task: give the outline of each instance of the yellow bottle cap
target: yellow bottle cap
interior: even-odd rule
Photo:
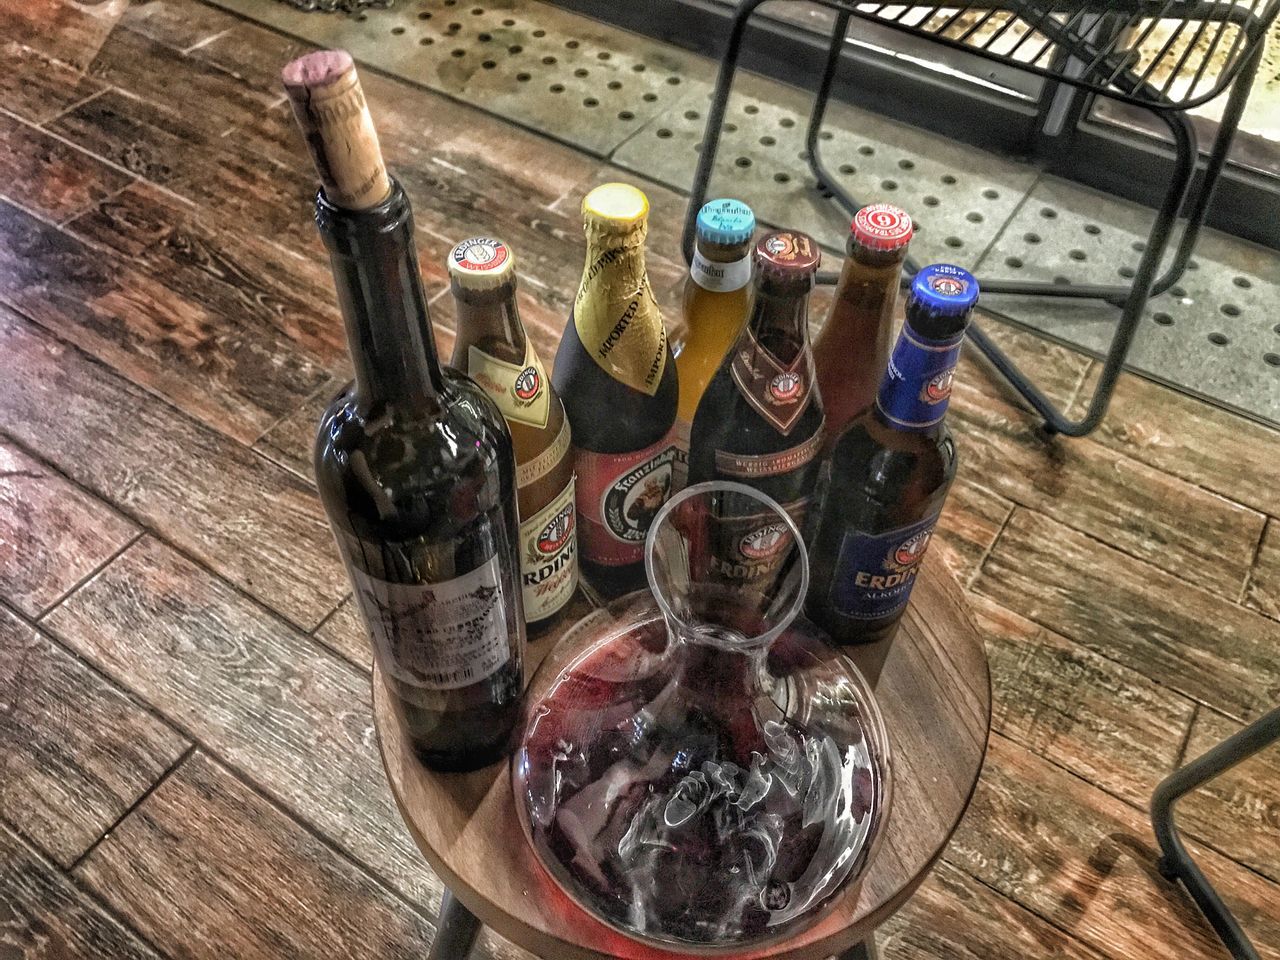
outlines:
[[[620,231],[628,231],[646,220],[649,210],[649,203],[645,194],[634,186],[621,183],[608,183],[599,186],[590,191],[583,200],[582,209],[584,218],[596,225]]]
[[[514,271],[514,256],[509,247],[501,241],[486,237],[474,237],[457,244],[447,256],[447,268],[451,278],[460,287],[471,290],[491,290],[510,282]]]

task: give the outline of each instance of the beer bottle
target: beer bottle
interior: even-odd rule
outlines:
[[[741,331],[750,309],[752,269],[751,242],[756,219],[750,208],[736,199],[717,199],[704,204],[696,217],[696,245],[684,292],[683,309],[687,338],[676,358],[680,391],[677,418],[677,437],[682,457],[678,465],[677,489],[683,486],[692,421],[703,393]]]
[[[944,420],[955,367],[979,287],[970,273],[952,265],[934,265],[919,271],[912,283],[906,306],[906,319],[872,406],[853,420],[835,443],[823,466],[819,490],[821,509],[810,538],[811,580],[807,603],[807,614],[841,643],[873,642],[892,636],[900,620],[956,470],[955,444]]]
[[[767,234],[755,248],[756,285],[751,316],[704,393],[695,416],[690,440],[689,483],[728,479],[746,484],[778,501],[803,529],[804,515],[817,478],[818,456],[823,434],[823,405],[814,379],[808,332],[808,301],[821,255],[816,242],[803,233],[786,231]],[[753,579],[766,574],[771,555],[785,555],[785,544],[751,527],[751,517],[744,513],[736,553],[740,578]]]
[[[447,265],[457,309],[457,332],[451,366],[469,375],[496,402],[510,429],[515,452],[520,525],[519,547],[525,617],[530,636],[551,626],[572,597],[578,582],[573,464],[570,448],[570,427],[562,405],[523,326],[517,306],[514,255],[506,243],[479,236],[459,243],[448,256]]]
[[[351,57],[343,51],[316,51],[290,63],[283,71],[285,86],[323,185],[315,202],[315,221],[329,253],[355,376],[324,412],[317,434],[314,458],[317,489],[340,550],[387,689],[418,759],[436,770],[470,770],[495,762],[509,751],[520,714],[526,637],[516,549],[518,530],[515,460],[509,430],[493,401],[470,379],[439,364],[420,275],[410,203],[400,185],[388,176]]]
[[[650,523],[671,492],[677,451],[672,434],[678,398],[677,375],[663,322],[647,276],[644,254],[649,204],[644,194],[633,186],[613,182],[593,189],[582,201],[587,252],[581,283],[555,361],[552,382],[564,403],[572,431],[575,470],[579,561],[583,579],[600,595],[611,598],[646,586],[642,549]]]
[[[905,211],[884,202],[859,209],[853,220],[847,246],[847,255],[827,320],[816,339],[813,348],[816,376],[826,412],[828,449],[852,418],[872,404],[888,359],[896,300],[902,266],[913,231],[912,220]]]

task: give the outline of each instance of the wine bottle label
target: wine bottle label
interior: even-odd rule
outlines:
[[[467,373],[494,399],[506,419],[539,428],[546,427],[550,406],[550,393],[544,369],[531,342],[527,339],[524,363],[518,365],[493,357],[473,345],[469,348]]]
[[[600,367],[614,379],[649,396],[655,395],[662,379],[668,352],[666,330],[657,304],[643,269],[642,253],[643,233],[633,237],[615,238],[616,245],[603,249],[588,266],[574,304],[573,319],[577,333],[586,351]]]
[[[810,352],[802,349],[790,365],[784,365],[757,341],[752,331],[748,328],[735,346],[731,368],[731,374],[739,389],[753,407],[784,436],[788,434],[808,407],[813,395],[813,376]]]
[[[548,447],[527,462],[518,464],[516,474],[517,487],[524,488],[536,482],[556,468],[564,456],[569,452],[571,445],[571,431],[568,419],[566,416],[555,439]]]
[[[522,588],[526,622],[535,622],[551,616],[570,601],[578,582],[576,515],[574,491],[575,485],[572,478],[562,491],[543,509],[520,525]]]
[[[506,624],[506,603],[500,578],[499,561],[496,555],[476,569],[456,578],[430,584],[393,583],[369,575],[352,564],[349,568],[357,602],[384,670],[401,683],[432,690],[451,690],[468,686],[490,677],[511,659],[512,652]]]
[[[896,613],[906,606],[939,514],[934,514],[914,524],[872,536],[856,529],[846,532],[841,545],[830,590],[831,607],[842,616],[857,620],[877,620]]]
[[[678,450],[670,433],[654,444],[641,450],[618,454],[604,454],[575,448],[575,462],[577,474],[576,499],[579,523],[579,548],[583,559],[598,564],[614,566],[631,564],[642,561],[645,537],[656,514],[672,492]]]
[[[678,456],[673,463],[673,475],[672,494],[679,492],[688,484],[688,457],[690,448],[691,432],[692,426],[691,422],[678,417],[673,427],[672,434],[672,440],[678,452]]]
[[[909,325],[904,325],[892,353],[887,370],[881,382],[876,402],[880,410],[890,422],[904,429],[925,429],[943,421],[951,392],[954,372],[961,350],[963,333],[951,341],[939,342],[923,340],[916,336]]]
[[[730,292],[740,289],[748,284],[752,277],[752,260],[750,254],[736,261],[726,262],[712,261],[703,256],[699,250],[695,250],[689,274],[697,284],[704,289],[713,292]]]
[[[760,455],[748,455],[716,450],[714,459],[716,473],[724,477],[749,480],[786,474],[804,467],[813,461],[823,445],[825,420],[811,437],[799,444],[786,450]]]

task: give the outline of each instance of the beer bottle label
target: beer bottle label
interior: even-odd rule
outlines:
[[[927,341],[916,336],[909,325],[904,325],[881,383],[876,402],[880,410],[891,423],[903,429],[926,429],[942,421],[946,412],[951,391],[955,367],[958,361],[964,333],[950,341]]]
[[[545,372],[531,342],[527,340],[524,363],[518,365],[501,360],[482,351],[474,345],[469,348],[467,373],[496,403],[506,419],[539,428],[546,427],[550,406],[550,393]]]
[[[748,513],[717,518],[712,529],[713,547],[710,553],[714,572],[720,581],[735,585],[746,585],[773,577],[792,546],[793,536],[789,528],[772,513]],[[801,528],[808,505],[808,497],[783,505],[784,509]]]
[[[567,417],[565,417],[557,436],[548,447],[528,461],[517,464],[516,479],[518,488],[525,488],[536,482],[556,468],[564,456],[569,452],[571,445],[571,428]]]
[[[586,351],[611,378],[650,396],[655,395],[663,377],[668,351],[666,329],[647,277],[642,271],[636,277],[635,262],[642,253],[634,240],[628,240],[635,250],[622,245],[605,248],[586,271],[573,307],[573,324]]]
[[[562,491],[543,509],[520,525],[522,589],[526,622],[535,622],[551,616],[570,601],[578,582],[578,568],[576,560],[576,526],[574,484],[572,478]]]
[[[736,261],[720,262],[707,259],[699,250],[695,249],[690,271],[691,278],[703,289],[713,292],[730,292],[740,289],[748,284],[752,277],[752,259],[750,254]]]
[[[857,530],[847,530],[841,545],[830,590],[831,607],[841,615],[856,620],[876,620],[893,615],[905,607],[938,518],[936,513],[916,523],[873,536]]]
[[[644,541],[654,517],[672,492],[679,452],[670,433],[656,443],[639,451],[617,454],[604,454],[575,448],[576,484],[579,551],[584,560],[602,565],[621,566],[642,561]]]
[[[821,448],[824,436],[825,420],[811,437],[799,444],[786,450],[765,454],[756,455],[740,454],[717,450],[714,458],[716,475],[723,477],[750,481],[750,480],[787,474],[805,467],[814,460]]]
[[[749,327],[735,346],[731,368],[731,375],[742,394],[757,411],[784,436],[788,435],[807,408],[813,396],[813,374],[809,350],[800,350],[790,365],[784,365],[758,342]]]
[[[454,578],[431,584],[390,583],[349,564],[356,600],[383,669],[401,683],[436,691],[462,688],[490,677],[512,658],[498,558],[496,554],[474,570]]]

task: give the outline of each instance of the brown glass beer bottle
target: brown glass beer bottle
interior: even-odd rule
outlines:
[[[573,469],[570,426],[562,405],[523,326],[517,306],[514,255],[505,242],[479,236],[457,244],[448,256],[447,264],[457,311],[457,332],[451,366],[469,375],[496,403],[510,428],[515,452],[520,523],[519,546],[525,619],[531,636],[552,626],[575,592],[578,580]]]
[[[617,182],[594,188],[582,202],[587,252],[581,283],[556,358],[552,379],[571,423],[575,466],[579,562],[583,579],[597,594],[611,598],[646,586],[642,552],[650,523],[672,491],[677,452],[672,434],[678,397],[677,375],[664,324],[647,276],[644,253],[649,202],[640,190]]]
[[[872,404],[888,359],[897,293],[901,282],[901,271],[913,230],[912,220],[905,211],[882,202],[859,209],[853,220],[847,246],[847,255],[828,317],[813,346],[815,370],[826,413],[828,447],[855,416]]]

